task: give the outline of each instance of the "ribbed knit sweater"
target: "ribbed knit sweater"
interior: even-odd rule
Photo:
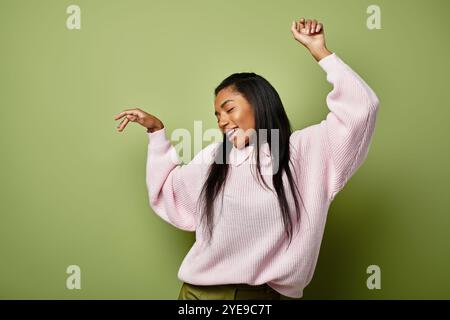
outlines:
[[[200,216],[196,204],[207,175],[208,166],[213,162],[220,142],[211,143],[202,150],[187,164],[183,164],[167,136],[165,128],[148,134],[148,154],[146,166],[146,179],[151,209],[164,220],[179,229],[196,232],[196,240],[181,264],[178,274],[180,280],[196,285],[210,285],[244,283],[256,286],[265,283],[283,295],[295,298],[302,298],[304,289],[311,281],[317,262],[329,207],[334,198],[367,157],[374,130],[379,103],[378,97],[362,78],[334,53],[318,61],[319,66],[325,71],[327,80],[334,87],[325,99],[330,112],[322,122],[292,132],[290,138],[291,162],[290,167],[299,190],[300,222],[294,225],[294,233],[290,248],[276,194],[262,186],[251,173],[251,168],[256,163],[252,145],[240,149],[233,147],[230,153],[229,175],[224,188],[214,204],[215,217],[212,241],[208,243],[200,224]],[[265,180],[272,189],[271,171],[272,160],[267,142],[260,148],[261,168]],[[295,218],[295,206],[285,174],[283,178],[288,202],[291,209],[291,216]]]

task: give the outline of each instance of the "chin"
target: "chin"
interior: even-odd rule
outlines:
[[[247,146],[248,145],[248,141],[246,138],[245,141],[243,141],[240,139],[235,138],[233,142],[233,144],[236,148],[241,149]]]

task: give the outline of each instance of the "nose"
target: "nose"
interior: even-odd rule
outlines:
[[[229,122],[229,120],[225,117],[221,117],[218,123],[219,126],[222,131],[223,131]]]

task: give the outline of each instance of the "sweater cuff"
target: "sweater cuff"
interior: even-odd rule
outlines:
[[[153,132],[147,132],[147,133],[149,140],[149,144],[152,144],[150,145],[155,146],[167,143],[168,142],[170,142],[167,137],[166,130],[165,131],[166,128],[165,127],[161,129]]]
[[[341,62],[338,56],[333,52],[333,53],[321,59],[318,63],[323,70],[327,73],[331,70],[338,64]]]

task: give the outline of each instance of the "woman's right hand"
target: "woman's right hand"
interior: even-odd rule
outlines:
[[[130,121],[135,122],[141,125],[146,128],[147,128],[147,132],[153,132],[164,128],[163,123],[159,119],[152,115],[145,112],[138,108],[133,109],[127,109],[123,111],[116,115],[114,119],[117,120],[124,118],[117,127],[118,131],[121,132],[126,126]]]

